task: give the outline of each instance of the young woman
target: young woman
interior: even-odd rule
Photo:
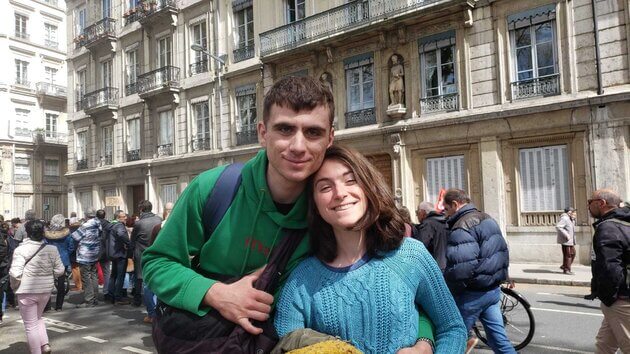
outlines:
[[[392,196],[383,178],[365,158],[353,150],[338,146],[333,146],[327,150],[323,164],[312,180],[310,187],[309,220],[312,257],[305,259],[290,275],[282,291],[277,307],[275,323],[279,336],[283,336],[296,329],[309,328],[347,340],[365,353],[395,353],[402,349],[414,346],[418,338],[419,308],[425,311],[435,326],[435,353],[464,353],[466,338],[466,330],[462,319],[437,265],[422,243],[411,238],[403,238],[404,222],[397,210]]]

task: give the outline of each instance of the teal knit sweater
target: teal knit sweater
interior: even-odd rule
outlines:
[[[422,243],[410,238],[406,238],[400,247],[380,257],[360,261],[352,266],[341,269],[329,267],[314,257],[307,258],[291,273],[282,291],[277,307],[275,326],[280,337],[298,328],[309,328],[347,340],[366,353],[394,353],[400,349],[414,345],[417,338],[419,317],[417,307],[422,307],[435,326],[436,353],[452,353],[460,354],[464,352],[467,335],[464,323],[437,265]]]

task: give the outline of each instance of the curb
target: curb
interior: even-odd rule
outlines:
[[[546,285],[554,285],[573,286],[590,287],[591,284],[590,281],[574,280],[566,279],[568,280],[550,279],[523,278],[517,277],[511,277],[510,279],[517,283],[535,284]]]

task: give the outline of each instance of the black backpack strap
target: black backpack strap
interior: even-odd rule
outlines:
[[[243,167],[243,163],[234,163],[227,166],[222,172],[218,178],[214,187],[207,199],[203,211],[202,218],[204,229],[204,235],[207,243],[214,230],[224,216],[231,204],[241,183],[242,178],[241,171]]]

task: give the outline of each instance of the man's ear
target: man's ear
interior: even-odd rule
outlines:
[[[267,135],[266,127],[263,121],[259,121],[257,124],[257,128],[258,140],[260,144],[262,147],[266,147],[266,133]]]
[[[331,146],[332,146],[332,145],[334,141],[334,129],[332,126],[330,131],[329,138],[329,142],[327,146],[327,148]]]

